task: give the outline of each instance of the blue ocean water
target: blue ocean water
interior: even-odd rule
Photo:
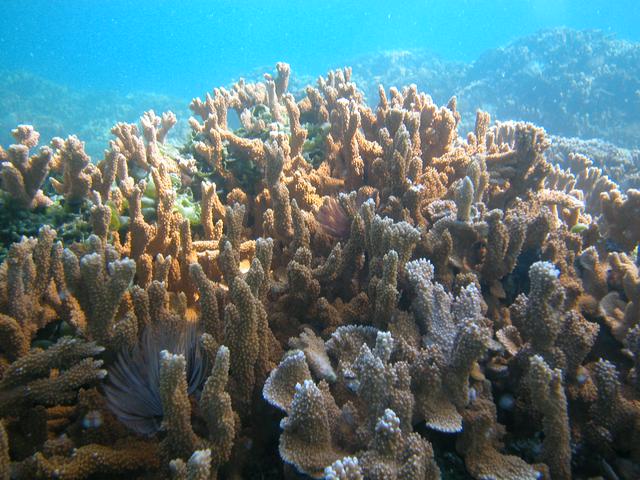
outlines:
[[[596,28],[630,40],[640,40],[640,2],[633,0],[461,0],[411,0],[403,2],[336,0],[313,1],[295,0],[249,1],[173,0],[137,1],[129,0],[32,0],[28,1],[2,0],[0,20],[0,69],[25,70],[73,88],[98,88],[126,92],[143,90],[188,97],[196,95],[260,67],[273,65],[277,61],[289,61],[294,72],[317,75],[343,64],[356,56],[379,50],[425,48],[451,60],[473,60],[482,52],[543,28],[565,26],[578,29]]]

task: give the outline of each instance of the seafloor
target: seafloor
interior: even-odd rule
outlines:
[[[616,42],[596,33],[559,31],[528,39],[546,52],[544,61],[526,57],[518,42],[457,72],[464,95],[442,101],[423,92],[406,69],[388,81],[369,72],[372,60],[360,61],[361,70],[337,69],[304,88],[283,62],[258,81],[240,81],[193,100],[184,142],[170,135],[179,122],[174,114],[146,111],[138,124],[122,122],[112,127],[103,158],[91,161],[81,137],[46,138],[28,124],[12,128],[13,144],[0,151],[0,238],[3,260],[0,269],[0,479],[276,479],[635,479],[640,478],[640,278],[638,263],[640,196],[638,189],[637,114],[624,102],[612,102],[598,118],[595,103],[583,102],[549,134],[516,109],[523,91],[473,79],[479,70],[506,64],[518,84],[545,71],[578,79],[583,59],[593,73],[590,91],[580,95],[608,96],[595,87],[617,71],[600,65],[637,65],[638,46]],[[610,51],[596,66],[577,53],[585,42]],[[628,83],[611,91],[637,104],[631,92],[640,76],[627,66]],[[570,67],[562,49],[549,50],[561,37],[579,61]],[[580,117],[583,106],[590,122],[608,122],[596,135]],[[469,115],[471,105],[488,106],[498,122],[485,110]],[[613,114],[630,129],[622,131],[610,124]],[[540,113],[555,108],[538,101]]]

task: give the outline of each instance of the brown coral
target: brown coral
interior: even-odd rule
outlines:
[[[415,86],[379,90],[378,107],[368,107],[348,68],[330,72],[298,97],[287,93],[291,68],[282,62],[260,82],[241,81],[192,102],[191,137],[180,151],[164,143],[176,116],[147,111],[138,125],[119,123],[103,161],[93,165],[74,136],[30,156],[39,139],[32,127],[20,126],[13,133],[19,145],[1,151],[3,190],[25,210],[46,204],[46,179],[88,225],[92,234],[72,241],[48,228],[9,247],[0,271],[0,474],[10,469],[18,478],[89,477],[101,470],[113,475],[190,478],[244,478],[249,472],[275,467],[282,477],[293,470],[319,477],[351,479],[438,478],[432,448],[443,448],[443,437],[423,427],[450,433],[470,474],[476,478],[535,478],[548,470],[553,478],[610,475],[605,466],[624,472],[620,457],[638,461],[639,282],[632,252],[639,241],[628,219],[635,212],[637,191],[622,192],[585,158],[571,157],[571,172],[552,165],[544,155],[549,141],[543,130],[528,123],[492,123],[487,113],[478,112],[474,132],[461,138],[455,97],[441,108]],[[285,412],[278,452],[267,450],[276,443],[276,414],[271,405]],[[511,453],[524,443],[533,447],[518,452],[546,463],[532,467]],[[124,424],[149,437],[142,441],[129,436]],[[540,456],[536,454],[539,431],[545,433]],[[241,128],[234,129],[230,112],[239,117]],[[75,340],[60,339],[62,332],[75,334]],[[270,456],[280,454],[284,468]],[[104,379],[103,358],[110,374]]]

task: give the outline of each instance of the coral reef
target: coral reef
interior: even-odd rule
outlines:
[[[296,97],[289,93],[291,70],[281,62],[259,82],[240,81],[191,102],[190,137],[179,150],[164,143],[177,117],[146,111],[139,124],[117,123],[103,160],[92,163],[78,137],[56,138],[38,153],[30,152],[40,140],[34,128],[20,125],[13,134],[17,143],[2,152],[2,195],[19,201],[25,215],[40,215],[49,201],[86,221],[82,236],[64,236],[55,223],[5,245],[8,254],[0,267],[0,476],[17,479],[160,478],[195,479],[238,478],[425,479],[452,478],[451,465],[477,479],[635,478],[640,457],[640,285],[637,256],[638,190],[625,190],[582,154],[569,154],[569,169],[548,162],[549,139],[542,128],[524,122],[492,122],[489,113],[478,111],[472,133],[457,135],[461,119],[455,97],[442,107],[414,86],[378,90],[378,106],[368,107],[348,68],[332,71]],[[236,129],[228,119],[234,114],[241,123]]]
[[[479,108],[485,110],[498,120],[519,119],[542,125],[551,133],[558,136],[585,139],[598,139],[630,149],[640,148],[637,131],[640,120],[638,115],[640,78],[640,43],[617,39],[608,31],[554,28],[539,31],[519,38],[503,46],[485,51],[472,62],[450,61],[421,49],[377,52],[351,61],[358,84],[370,102],[377,98],[378,85],[405,85],[414,83],[421,89],[428,90],[437,103],[445,103],[453,93],[458,97],[458,109],[462,115],[461,129],[466,132],[473,128],[473,113]],[[598,146],[596,141],[595,149],[600,151],[612,148]]]
[[[625,189],[631,188],[640,189],[640,172],[638,171],[640,163],[640,149],[636,148],[628,149],[618,147],[608,142],[596,139],[588,140],[551,136],[551,146],[545,153],[549,161],[564,168],[580,171],[579,156],[587,157],[591,165],[598,167],[608,177]]]
[[[543,125],[557,135],[585,138],[602,138],[618,145],[638,148],[638,140],[634,132],[638,125],[637,108],[639,99],[636,93],[640,84],[640,45],[616,39],[603,31],[579,31],[560,28],[544,31],[518,40],[503,48],[489,51],[476,60],[467,77],[466,99],[485,97],[494,105],[494,113],[502,118],[522,118]],[[483,107],[482,103],[476,103],[475,107]]]
[[[0,120],[0,144],[5,144],[13,140],[10,133],[18,123],[27,123],[32,125],[39,131],[43,138],[50,139],[57,136],[65,136],[73,132],[86,143],[86,152],[93,158],[99,158],[110,139],[110,130],[117,121],[134,122],[142,111],[152,108],[158,111],[174,110],[184,120],[177,128],[181,136],[187,132],[188,126],[184,117],[188,112],[184,99],[161,94],[139,91],[127,93],[103,90],[70,88],[24,70],[10,70],[4,65],[0,70],[0,107],[4,113]]]

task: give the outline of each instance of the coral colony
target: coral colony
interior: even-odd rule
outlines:
[[[640,229],[640,191],[623,191],[586,157],[573,153],[563,169],[544,159],[549,137],[535,125],[511,122],[492,124],[488,114],[478,111],[474,131],[460,137],[455,97],[443,108],[414,86],[380,89],[377,108],[369,108],[347,69],[333,71],[296,97],[288,93],[289,65],[282,63],[262,82],[222,87],[191,103],[190,137],[178,148],[165,140],[177,117],[145,112],[140,126],[118,123],[102,160],[92,163],[78,137],[56,138],[38,150],[39,134],[24,124],[13,130],[16,144],[0,151],[3,229],[36,234],[6,243],[0,278],[0,479],[141,478],[211,479],[220,478],[434,479],[443,478],[507,479],[640,478],[640,277],[636,260]]]

